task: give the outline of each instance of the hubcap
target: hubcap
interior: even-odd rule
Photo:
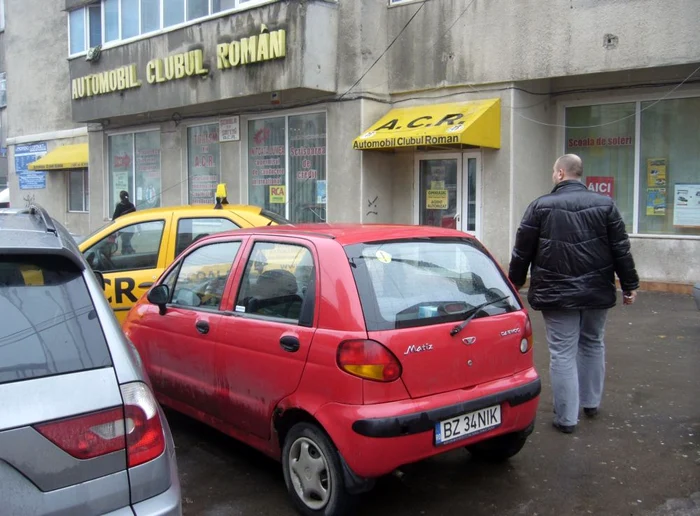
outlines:
[[[331,492],[331,479],[327,460],[317,445],[311,440],[305,437],[299,437],[292,445],[289,452],[289,473],[296,493],[306,506],[313,510],[322,509],[328,502]]]

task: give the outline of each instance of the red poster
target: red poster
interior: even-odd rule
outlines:
[[[595,192],[609,197],[614,198],[614,177],[596,176],[591,177],[586,177],[586,185],[588,189]]]

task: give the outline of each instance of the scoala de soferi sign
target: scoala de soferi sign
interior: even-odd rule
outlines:
[[[226,70],[250,64],[284,58],[286,54],[286,31],[282,29],[271,31],[263,24],[259,34],[226,43],[221,43],[216,46],[216,61],[218,70]],[[144,72],[144,76],[149,84],[158,84],[195,76],[206,76],[210,71],[205,66],[205,56],[203,48],[185,52],[172,54],[162,58],[154,58],[147,63]],[[137,64],[131,64],[114,69],[77,78],[72,80],[72,99],[74,100],[136,88],[142,85]]]

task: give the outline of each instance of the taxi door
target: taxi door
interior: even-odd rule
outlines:
[[[166,252],[170,238],[172,214],[162,213],[147,219],[140,217],[122,217],[103,231],[95,235],[81,247],[85,258],[93,269],[102,273],[105,281],[105,295],[119,322],[123,323],[129,311],[138,300],[153,284],[165,269],[168,263]]]
[[[172,237],[169,241],[166,252],[168,264],[175,260],[187,247],[199,239],[212,234],[238,229],[251,226],[232,212],[224,209],[218,210],[207,208],[199,210],[190,209],[179,211],[174,211],[171,228]]]

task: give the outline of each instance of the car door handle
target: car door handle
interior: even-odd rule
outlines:
[[[280,338],[280,345],[282,349],[288,352],[297,352],[300,348],[300,343],[299,339],[295,336],[290,335],[286,335]]]
[[[207,334],[209,331],[210,327],[208,322],[203,320],[201,320],[196,322],[195,326],[197,330],[200,334]]]
[[[143,288],[143,289],[152,287],[154,283],[155,282],[144,282],[140,284],[139,283],[138,288]]]

